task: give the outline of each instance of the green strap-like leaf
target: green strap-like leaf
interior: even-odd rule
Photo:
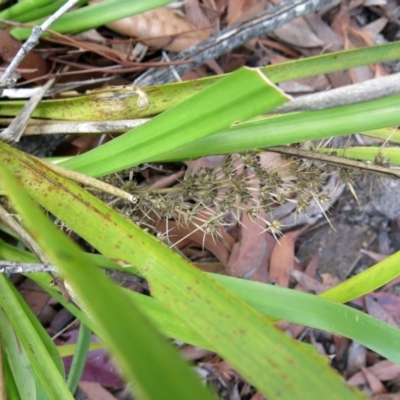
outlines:
[[[381,322],[362,312],[313,295],[271,285],[220,275],[211,274],[213,278],[244,300],[255,309],[272,318],[286,320],[298,324],[348,337],[364,345],[400,365],[400,353],[397,349],[396,343],[400,340],[400,331],[387,324]],[[151,319],[164,334],[178,340],[215,351],[214,347],[202,339],[200,335],[188,327],[158,302],[148,296],[140,295],[134,292],[129,292],[136,305],[151,318]],[[77,318],[87,320],[77,308],[66,303],[58,292],[49,285],[50,278],[42,274],[31,274],[30,277],[69,309]],[[33,262],[37,261],[33,255],[9,245],[3,244],[0,248],[0,258],[20,261]],[[91,258],[99,260],[101,256],[89,254]],[[131,268],[125,268],[125,272],[131,272]],[[113,269],[113,264],[109,262],[108,267]]]
[[[58,400],[64,399],[72,400],[73,397],[68,389],[64,380],[49,354],[39,335],[21,305],[20,296],[13,287],[4,275],[0,273],[0,304],[6,315],[13,329],[21,342],[33,368],[36,372],[51,399]],[[2,180],[4,177],[1,172]]]
[[[140,0],[110,0],[97,4],[93,4],[88,7],[79,8],[69,12],[59,18],[51,27],[52,30],[62,33],[76,33],[98,27],[111,22],[158,7],[171,3],[171,0],[146,0],[145,2]],[[30,35],[32,30],[29,28],[16,28],[11,31],[12,35],[19,40],[27,39]],[[30,21],[36,24],[41,24],[43,20],[37,21]]]
[[[160,113],[184,101],[224,78],[225,74],[196,80],[143,88],[149,98],[149,106],[141,111],[136,105],[137,100],[136,96],[129,97],[122,96],[111,99],[100,98],[96,93],[42,100],[34,111],[33,116],[39,118],[72,120],[79,121],[94,121],[115,120],[151,117]],[[261,71],[274,83],[309,77],[314,75],[352,68],[363,65],[397,59],[400,53],[400,41],[378,45],[325,54],[262,67]],[[20,100],[1,100],[0,105],[0,115],[6,116],[17,115],[25,102]]]
[[[135,149],[135,162],[139,163],[144,162],[161,153],[170,151],[197,140],[211,135],[222,129],[227,129],[234,123],[247,120],[288,101],[289,97],[273,84],[257,69],[243,68],[227,76],[208,88],[169,110],[156,117],[147,123],[98,148],[62,163],[64,167],[86,173],[88,169],[95,172],[95,176],[102,176],[116,171],[115,164],[118,158],[118,165],[127,167],[132,166],[132,149]]]
[[[29,192],[38,202],[55,215],[107,257],[123,264],[135,265],[149,282],[153,296],[178,318],[203,337],[205,341],[212,343],[220,354],[246,378],[272,399],[276,398],[289,399],[297,398],[320,399],[362,398],[361,394],[354,392],[342,384],[336,373],[320,364],[319,359],[280,331],[268,320],[230,292],[190,264],[175,252],[161,244],[157,240],[80,188],[46,168],[44,164],[36,161],[5,144],[0,144],[0,158],[15,173],[24,169],[24,173],[18,177]],[[76,274],[84,280],[87,264],[77,260],[73,263],[82,267],[67,279],[77,280]],[[49,255],[53,252],[65,254],[52,242],[53,250],[48,249]],[[31,214],[18,208],[24,219],[28,221]],[[79,292],[79,296],[85,299],[85,292]],[[41,230],[48,231],[42,221]],[[45,246],[36,233],[35,238]],[[102,287],[97,287],[97,291],[102,291]],[[127,315],[123,320],[130,320]]]
[[[9,366],[19,395],[23,399],[29,399],[36,400],[36,390],[35,377],[27,355],[8,319],[1,307],[0,309],[0,333],[2,349],[3,349]]]
[[[209,399],[213,398],[175,351],[136,308],[134,304],[119,287],[97,269],[88,257],[47,219],[25,192],[21,186],[4,165],[5,159],[0,157],[0,182],[24,221],[25,227],[46,253],[48,257],[59,269],[76,295],[76,299],[95,322],[97,330],[114,352],[127,379],[135,383],[135,390],[141,398],[155,400],[163,398],[180,399]],[[54,373],[54,367],[44,365],[45,358],[32,346],[31,352],[37,355],[35,360],[38,364],[38,371],[44,375],[45,371],[52,370],[52,379],[47,378],[49,391],[61,375]],[[0,295],[0,301],[9,318],[11,318],[8,299],[10,291],[4,283]],[[21,338],[21,329],[24,329],[17,319],[11,322]],[[65,393],[69,393],[63,381],[64,386],[59,388],[60,392],[59,399],[68,398]],[[4,276],[0,276],[0,283],[5,280]],[[36,346],[42,346],[41,342],[35,342]],[[6,146],[0,142],[0,147]]]

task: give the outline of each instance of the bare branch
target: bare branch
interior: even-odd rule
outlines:
[[[181,75],[204,63],[207,59],[213,59],[237,47],[250,40],[265,34],[274,30],[288,22],[300,16],[307,14],[316,10],[322,6],[327,4],[332,0],[286,0],[277,6],[270,7],[252,19],[231,26],[213,35],[208,39],[179,54],[174,60],[188,60],[187,64],[174,66],[174,70]],[[174,80],[174,76],[169,67],[157,68],[159,69],[152,68],[135,80],[135,85],[143,86],[147,86],[166,83]]]
[[[58,269],[56,266],[49,264],[33,263],[19,262],[4,260],[0,260],[0,274],[3,273],[10,275],[11,274],[21,274],[38,273],[49,272],[54,274],[58,274]],[[107,275],[117,282],[126,285],[133,284],[137,284],[147,290],[149,289],[146,281],[142,278],[132,274],[122,271],[116,269],[108,268],[107,269],[103,269]]]
[[[32,30],[31,36],[28,39],[22,46],[10,64],[5,72],[0,78],[0,88],[11,85],[14,83],[11,77],[14,72],[17,68],[25,56],[39,43],[39,39],[42,34],[61,16],[66,12],[80,0],[69,0],[53,14],[40,26],[35,26]]]
[[[52,265],[48,264],[30,263],[26,263],[2,260],[0,263],[0,273],[12,274],[16,274],[18,273],[23,274],[27,273],[50,272],[57,273],[58,271],[56,267]]]

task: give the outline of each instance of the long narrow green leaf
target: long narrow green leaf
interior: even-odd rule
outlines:
[[[280,115],[261,118],[256,121],[238,124],[233,127],[167,152],[163,153],[163,147],[154,146],[153,152],[159,152],[157,156],[152,157],[149,153],[144,161],[168,161],[185,160],[213,154],[226,154],[258,148],[268,147],[349,134],[359,131],[398,125],[400,124],[400,95],[382,99],[320,111],[300,112],[287,115]],[[143,162],[143,154],[146,144],[137,143],[134,139],[135,135],[135,130],[128,135],[124,135],[118,138],[118,149],[113,148],[112,157],[107,152],[106,146],[101,146],[94,154],[103,153],[105,158],[108,154],[108,170],[117,171]],[[98,166],[91,164],[92,156],[86,155],[79,156],[78,160],[72,159],[59,164],[68,168],[84,170],[87,175],[100,176]]]
[[[29,399],[36,400],[36,390],[35,377],[33,373],[32,368],[26,353],[3,310],[0,307],[0,334],[2,346],[7,358],[10,369],[20,397],[23,399]]]
[[[287,144],[350,134],[362,131],[400,125],[400,94],[377,100],[319,111],[298,112],[292,114],[271,116],[240,124],[211,136],[189,144],[180,148],[147,160],[148,161],[160,161],[185,160],[200,157],[205,155],[233,153],[239,151],[285,145]],[[132,145],[132,155],[134,150]],[[88,174],[92,173],[89,169]]]
[[[107,257],[125,265],[135,265],[149,282],[153,296],[175,315],[215,347],[219,353],[246,378],[270,398],[290,399],[297,398],[320,399],[362,398],[361,394],[354,392],[342,384],[336,373],[322,366],[319,360],[310,352],[278,330],[275,326],[252,308],[203,273],[192,266],[184,259],[129,221],[74,184],[55,174],[41,163],[0,142],[0,157],[16,174],[24,167],[24,173],[18,176],[29,192],[38,202],[55,215]],[[22,215],[27,222],[30,217],[25,211]],[[84,277],[86,271],[79,271]],[[84,299],[85,293],[78,293]],[[76,275],[67,278],[74,280]],[[46,231],[43,224],[41,230]]]
[[[289,97],[278,88],[267,80],[263,74],[257,69],[243,68],[229,75],[215,84],[180,104],[158,116],[149,122],[102,146],[75,158],[60,164],[67,168],[72,168],[81,172],[94,171],[96,176],[102,176],[116,171],[114,155],[118,158],[118,165],[128,167],[132,165],[132,148],[135,148],[135,163],[143,162],[163,152],[167,152],[231,126],[235,122],[249,119],[288,101]]]
[[[5,376],[4,383],[5,385],[8,398],[9,399],[21,400],[18,389],[14,380],[12,371],[9,364],[8,360],[2,348],[2,355],[1,353],[3,363],[4,373],[4,378]],[[1,346],[1,341],[0,344]]]
[[[341,149],[337,148],[325,149],[321,149],[318,151],[328,154],[332,153],[338,156],[343,157],[350,158],[358,160],[369,161],[374,162],[377,156],[379,155],[387,159],[390,164],[400,165],[400,147],[392,147],[351,147],[351,148]]]
[[[236,278],[211,274],[211,276],[229,290],[239,296],[255,309],[272,318],[285,320],[302,325],[348,337],[355,341],[360,343],[393,361],[400,364],[400,355],[394,343],[400,340],[400,331],[363,313],[352,308],[329,301],[320,297],[284,288]],[[129,294],[139,308],[148,316],[165,335],[204,348],[215,351],[213,344],[203,340],[199,334],[189,328],[158,302],[150,297],[131,292]],[[82,313],[73,306],[67,303],[55,289],[49,285],[49,278],[45,278],[45,274],[34,274],[30,276],[48,292],[65,306],[78,318],[82,318]],[[6,244],[7,250],[2,252],[2,246],[0,246],[0,258],[30,262],[37,261],[33,255],[9,245]],[[131,268],[125,268],[125,272],[131,272]]]
[[[386,284],[400,275],[400,252],[396,252],[396,253],[359,274],[324,292],[320,294],[320,296],[337,302],[343,303],[347,302],[371,292]]]
[[[72,393],[76,394],[75,393],[82,375],[87,358],[91,337],[92,332],[85,324],[81,322],[75,351],[72,361],[67,381],[67,384]]]
[[[42,7],[38,8],[34,7],[34,8],[17,16],[13,17],[12,21],[16,21],[22,23],[29,23],[33,21],[47,17],[51,15],[55,12],[67,2],[67,0],[61,0],[53,2]],[[80,6],[87,4],[90,0],[79,0],[75,7]]]
[[[14,291],[12,286],[4,275],[0,273],[0,304],[4,311],[11,325],[18,336],[31,363],[51,399],[58,400],[72,400],[73,398],[66,385],[64,380],[53,361],[36,330],[20,305],[19,294]]]
[[[0,12],[0,18],[10,20],[15,20],[19,16],[36,8],[40,8],[45,6],[53,2],[55,0],[35,0],[33,1],[21,1],[13,5]]]
[[[211,395],[202,385],[185,363],[176,354],[175,350],[154,330],[152,326],[136,309],[124,292],[97,269],[77,246],[64,235],[44,216],[4,165],[4,158],[0,164],[0,182],[24,221],[26,228],[39,245],[45,250],[50,260],[56,264],[77,296],[80,303],[94,320],[103,337],[114,351],[126,377],[135,383],[135,389],[141,398],[157,400],[162,398],[185,399],[212,399]],[[9,304],[4,297],[9,293],[5,290],[0,293],[0,300],[10,319]],[[60,387],[59,399],[72,397],[66,395],[65,387]],[[41,361],[40,367],[45,371],[40,353],[37,361]],[[20,329],[17,323],[13,321],[13,329]],[[0,275],[0,283],[5,279]],[[103,301],[107,293],[107,302]],[[54,388],[49,383],[49,389]],[[6,284],[1,288],[7,288]]]
[[[214,278],[239,296],[258,310],[273,318],[281,319],[330,332],[334,332],[359,342],[400,365],[400,350],[396,344],[400,337],[400,330],[348,306],[337,304],[325,299],[333,300],[333,296],[317,296],[271,285],[267,285],[255,282],[230,278],[225,276],[212,274]]]
[[[18,293],[15,287],[11,285],[10,290],[14,292],[15,299],[19,302],[21,308],[25,315],[29,320],[33,328],[34,328],[42,343],[46,349],[48,354],[51,358],[56,368],[56,369],[63,379],[65,378],[64,366],[55,345],[44,328],[43,326],[34,314],[32,310]]]
[[[96,93],[80,96],[44,100],[38,105],[33,114],[34,117],[84,121],[89,120],[93,121],[112,120],[131,118],[141,118],[156,115],[178,104],[222,79],[226,75],[220,75],[196,80],[158,86],[143,88],[149,97],[150,104],[148,108],[142,110],[136,109],[136,98],[132,97],[118,98],[109,101],[99,98]],[[347,69],[367,64],[391,60],[399,58],[400,50],[400,41],[390,43],[320,55],[268,66],[260,69],[271,81],[275,83],[312,76],[318,74]],[[0,115],[17,115],[26,101],[15,100],[9,101],[3,99],[0,103]]]
[[[98,27],[125,17],[141,13],[154,8],[164,6],[173,0],[146,0],[145,2],[140,0],[109,0],[104,2],[77,9],[69,12],[58,19],[51,27],[51,29],[61,33],[76,33]],[[30,35],[32,30],[29,28],[14,28],[11,33],[14,37],[20,40],[27,39]],[[32,21],[39,25],[44,21],[42,20]]]
[[[378,138],[383,140],[386,141],[386,140],[390,143],[400,143],[400,130],[397,128],[390,127],[392,128],[385,128],[360,132],[363,135],[369,136],[374,138]]]

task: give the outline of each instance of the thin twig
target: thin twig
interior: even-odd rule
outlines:
[[[9,212],[0,205],[0,220],[18,236],[30,249],[38,258],[42,260],[42,262],[47,262],[45,254],[37,244],[21,225],[12,217]]]
[[[42,263],[48,265],[49,261],[45,253],[38,245],[35,241],[15,219],[0,205],[0,220],[22,239],[22,240],[30,249],[37,257]],[[61,293],[67,301],[70,301],[70,295],[65,287],[64,283],[58,276],[58,272],[51,272],[55,283],[57,284],[59,288]]]
[[[116,78],[114,77],[104,77],[106,78],[91,79],[61,84],[57,84],[45,93],[45,97],[51,97],[55,95],[66,91],[70,91],[75,89],[86,85],[90,85],[107,82]],[[32,95],[40,90],[40,87],[28,88],[15,88],[3,89],[0,94],[0,98],[19,99],[26,99],[31,97]],[[50,74],[45,77],[50,78],[55,77],[55,74],[50,75]],[[42,76],[40,79],[43,79],[45,76]],[[61,72],[59,76],[63,75]],[[24,86],[26,83],[24,81]]]
[[[188,60],[187,64],[174,67],[175,71],[181,75],[204,63],[207,59],[213,59],[237,47],[250,40],[265,34],[274,30],[288,22],[298,17],[314,11],[324,5],[328,4],[332,0],[286,0],[277,6],[271,7],[265,10],[253,18],[247,21],[233,25],[213,35],[208,39],[198,44],[179,54],[173,61],[182,60]],[[148,86],[158,84],[162,84],[173,81],[174,77],[169,67],[156,69],[152,68],[135,80],[135,85],[144,86]]]
[[[39,39],[42,34],[61,16],[68,11],[71,7],[75,5],[80,0],[69,0],[61,7],[45,21],[44,21],[42,25],[33,27],[31,35],[28,39],[22,46],[10,64],[5,72],[0,78],[0,87],[9,86],[16,82],[12,79],[12,75],[26,55],[39,43]]]
[[[41,273],[48,272],[58,274],[58,268],[52,264],[19,262],[4,260],[0,260],[0,273],[13,274],[20,274]],[[137,284],[144,288],[144,289],[148,290],[148,286],[146,282],[143,278],[137,276],[126,272],[111,268],[104,268],[105,273],[114,280],[118,282],[125,285],[133,284]]]

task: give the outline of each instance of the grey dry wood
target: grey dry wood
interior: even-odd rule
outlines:
[[[288,22],[298,17],[315,11],[321,7],[331,2],[333,0],[285,0],[277,6],[270,7],[251,19],[231,26],[213,35],[208,39],[180,53],[172,61],[181,60],[188,60],[187,64],[179,65],[174,67],[174,71],[181,75],[204,63],[207,59],[213,59],[237,47],[250,40],[263,35],[274,30]],[[169,66],[156,69],[152,68],[135,80],[135,85],[140,86],[147,86],[167,83],[174,80],[174,76]]]

